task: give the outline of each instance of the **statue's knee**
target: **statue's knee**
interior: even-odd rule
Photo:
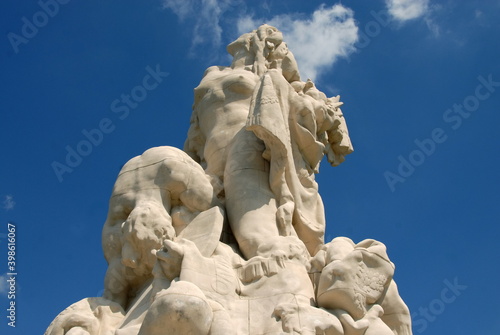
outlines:
[[[64,334],[69,335],[90,335],[90,333],[84,329],[80,327],[73,327]]]
[[[139,335],[151,335],[160,334],[164,335],[175,334],[208,334],[213,320],[213,312],[206,298],[199,288],[188,282],[184,282],[180,281],[175,283],[168,289],[163,292],[158,293],[146,316]]]

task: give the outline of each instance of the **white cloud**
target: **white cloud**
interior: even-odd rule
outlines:
[[[173,11],[178,16],[181,21],[188,20],[193,20],[193,32],[192,49],[206,42],[217,48],[221,45],[221,41],[222,29],[220,25],[220,19],[223,13],[231,7],[236,5],[239,1],[237,0],[163,0],[163,6]]]
[[[260,23],[251,16],[245,16],[240,18],[239,18],[237,22],[237,30],[240,35],[251,31],[255,29],[260,25],[264,23],[265,22],[260,22]]]
[[[178,16],[180,20],[184,20],[192,10],[193,9],[193,5],[195,1],[191,0],[164,0],[163,3],[164,8],[167,8],[171,10]]]
[[[6,210],[10,210],[14,208],[16,203],[13,201],[13,197],[10,195],[6,195],[3,202],[3,208]]]
[[[423,16],[428,13],[429,9],[429,0],[386,0],[386,5],[389,13],[392,17],[398,21],[403,22],[409,20],[418,18]]]
[[[265,22],[276,27],[283,32],[285,41],[297,60],[302,79],[316,79],[321,72],[331,67],[339,57],[346,57],[355,50],[354,45],[358,38],[358,28],[353,17],[353,10],[338,4],[330,7],[321,6],[308,18],[298,15],[289,14],[276,16],[268,20],[255,19],[249,16],[242,17],[238,22],[238,33],[249,32]]]

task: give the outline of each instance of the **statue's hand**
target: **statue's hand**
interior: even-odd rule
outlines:
[[[282,330],[288,334],[318,335],[344,335],[341,323],[336,316],[320,308],[316,308],[312,306],[304,305],[298,305],[291,303],[282,303],[275,307],[274,315],[280,319],[282,323]]]
[[[163,249],[157,251],[156,255],[161,268],[168,279],[172,280],[180,275],[182,261],[184,256],[184,248],[181,244],[174,242],[170,240],[165,240]]]
[[[345,311],[337,309],[332,311],[334,315],[336,315],[340,321],[342,325],[345,335],[360,335],[365,334],[366,330],[370,325],[370,321],[364,318],[359,320],[354,320],[350,314]]]
[[[49,326],[44,335],[87,335],[110,334],[114,334],[116,329],[121,324],[126,313],[123,308],[116,303],[101,297],[92,297],[83,299],[73,304],[60,313]]]

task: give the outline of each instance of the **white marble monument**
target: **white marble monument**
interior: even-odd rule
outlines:
[[[103,297],[86,298],[70,306],[56,317],[46,331],[45,335],[168,335],[173,334],[233,335],[250,334],[411,335],[411,318],[393,280],[394,268],[382,243],[370,239],[356,243],[345,237],[337,237],[328,243],[324,242],[325,218],[323,204],[314,178],[324,155],[333,166],[337,166],[353,151],[338,95],[329,99],[310,81],[301,81],[297,64],[280,31],[268,25],[262,25],[256,30],[241,36],[226,48],[234,59],[229,67],[215,66],[208,68],[194,94],[193,114],[184,150],[166,146],[153,148],[127,162],[119,173],[110,199],[108,216],[103,228],[102,241],[104,255],[109,265],[104,281],[105,289]]]

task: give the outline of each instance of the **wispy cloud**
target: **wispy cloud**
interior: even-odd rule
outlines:
[[[222,28],[220,22],[221,17],[226,11],[240,2],[239,0],[163,0],[163,4],[164,8],[170,9],[178,16],[180,21],[189,21],[193,23],[192,52],[200,45],[206,43],[210,44],[216,48],[221,45],[222,35]]]
[[[8,291],[7,278],[5,275],[0,275],[0,296],[6,296]]]
[[[6,195],[4,198],[3,204],[3,208],[8,211],[14,209],[16,203],[13,200],[13,199],[12,195]]]
[[[195,2],[195,0],[164,0],[163,3],[164,8],[167,8],[171,10],[178,16],[180,20],[185,20],[186,18],[193,9],[193,6]]]
[[[302,78],[316,79],[322,71],[329,69],[336,62],[339,57],[346,57],[355,50],[354,45],[358,38],[358,28],[354,19],[354,12],[350,9],[339,4],[329,7],[322,5],[309,17],[299,14],[288,14],[276,16],[268,20],[247,16],[241,17],[238,23],[238,33],[248,32],[265,22],[278,28],[284,35],[284,39],[293,53],[298,63]]]
[[[389,13],[394,19],[398,21],[403,22],[414,19],[424,16],[428,13],[429,9],[429,0],[385,0],[386,6]]]
[[[432,4],[434,5],[429,4],[429,0],[385,0],[387,10],[391,18],[398,23],[403,24],[410,20],[421,19],[424,21],[428,28],[436,37],[440,35],[440,27],[434,20],[432,17],[434,12],[440,9],[440,5]]]
[[[427,15],[424,19],[425,22],[428,28],[434,35],[435,37],[440,36],[440,31],[441,33],[440,27],[436,24],[434,20],[428,16]]]

